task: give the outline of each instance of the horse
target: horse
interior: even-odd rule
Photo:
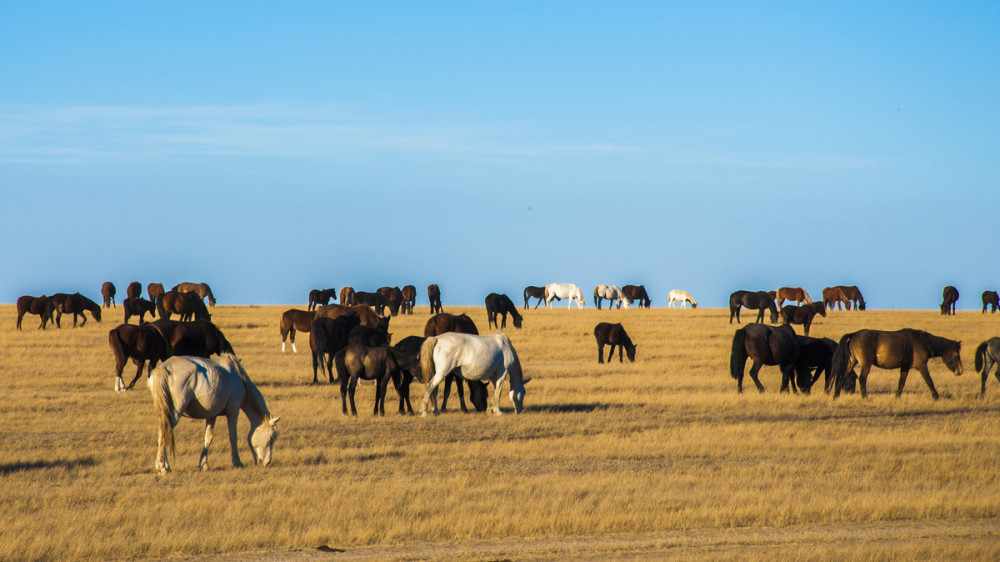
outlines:
[[[776,323],[778,319],[778,311],[774,301],[766,291],[756,291],[756,292],[741,290],[737,290],[731,294],[729,302],[730,312],[730,325],[735,315],[736,323],[740,323],[739,314],[741,307],[759,310],[755,321],[758,323],[763,323],[764,311],[767,310],[771,312],[771,323]]]
[[[999,307],[1000,309],[1000,295],[995,291],[987,290],[983,292],[981,296],[983,305],[982,312],[985,313],[988,306],[991,307],[991,314],[996,312]]]
[[[352,345],[360,345],[368,347],[379,347],[391,345],[391,334],[379,329],[360,325],[350,330],[348,341]]]
[[[804,327],[804,334],[808,337],[811,324],[816,314],[826,317],[826,306],[821,302],[816,302],[807,304],[802,306],[788,305],[781,308],[780,315],[783,324],[802,324]]]
[[[795,364],[796,382],[799,389],[808,394],[813,386],[820,376],[826,374],[826,386],[828,390],[831,378],[830,373],[833,356],[837,346],[837,342],[829,338],[814,338],[806,336],[797,336],[800,347],[800,354]]]
[[[853,303],[855,310],[862,311],[866,310],[866,304],[860,291],[857,286],[836,286],[841,292],[843,299],[846,299],[848,310],[850,310]]]
[[[831,372],[835,385],[834,398],[839,396],[846,372],[860,365],[860,372],[858,376],[862,398],[867,397],[867,378],[872,366],[888,369],[900,368],[899,383],[895,394],[897,398],[901,395],[909,370],[916,367],[927,384],[934,399],[938,399],[939,395],[933,384],[927,365],[929,358],[940,357],[948,368],[957,376],[962,375],[963,369],[960,355],[961,343],[915,329],[903,329],[896,331],[864,330],[846,334],[841,338],[834,356]]]
[[[416,288],[412,285],[405,285],[401,291],[403,302],[403,313],[412,315],[414,310],[416,299]]]
[[[147,285],[147,295],[150,301],[156,302],[157,299],[165,293],[162,283],[152,282]]]
[[[360,319],[360,323],[371,328],[378,328],[388,332],[389,321],[389,317],[379,317],[368,305],[351,305],[347,306],[343,305],[332,304],[316,309],[315,314],[315,318],[335,318],[344,314],[352,313],[357,315]]]
[[[440,290],[437,284],[430,284],[427,288],[427,292],[430,305],[430,314],[442,313],[443,309]]]
[[[831,310],[835,307],[838,309],[843,309],[850,310],[852,302],[846,297],[838,286],[824,288],[822,292],[824,305]]]
[[[144,317],[148,312],[152,317],[155,317],[156,307],[155,303],[140,297],[128,297],[123,302],[123,306],[124,318],[123,322],[127,324],[132,316],[138,316],[140,325],[145,323]]]
[[[402,292],[399,288],[394,286],[395,287],[384,287],[379,289],[379,293],[384,291],[386,302],[390,312],[390,316],[396,316],[399,312],[403,304],[403,297]]]
[[[534,308],[536,309],[541,303],[545,301],[545,287],[526,286],[523,293],[524,301],[524,308],[528,310],[529,304],[529,299],[534,298],[539,299]]]
[[[616,346],[618,347],[620,363],[623,363],[623,349],[631,362],[635,362],[635,357],[636,347],[620,323],[614,324],[602,322],[595,327],[594,332],[598,347],[598,354],[599,364],[604,363],[603,354],[603,350],[606,343],[611,345],[608,358],[610,364]]]
[[[281,352],[285,352],[286,339],[290,336],[293,352],[297,354],[297,349],[295,345],[295,334],[296,330],[308,333],[311,329],[316,316],[315,311],[305,311],[293,308],[283,312],[280,321],[279,327],[282,338]]]
[[[327,306],[332,297],[335,301],[337,296],[337,291],[334,287],[327,289],[314,289],[309,292],[308,297],[308,305],[307,310],[310,311],[314,310],[318,306]]]
[[[137,297],[141,297],[142,287],[141,283],[137,281],[133,281],[128,284],[126,290],[126,294],[127,298]]]
[[[218,327],[211,322],[206,320],[186,321],[176,321],[165,319],[161,319],[145,325],[158,331],[166,342],[171,355],[197,356],[207,358],[212,355],[221,355],[227,353],[234,353],[233,347]]]
[[[377,315],[382,316],[387,303],[387,298],[383,294],[376,292],[356,291],[354,297],[358,305],[371,307]]]
[[[196,292],[179,292],[175,289],[171,289],[158,298],[156,302],[157,311],[160,318],[169,320],[174,313],[179,314],[182,321],[192,320],[210,320],[211,316],[202,299]]]
[[[556,283],[550,283],[545,286],[545,295],[546,307],[549,307],[553,299],[569,299],[567,309],[571,308],[573,301],[577,303],[579,309],[584,309],[585,302],[580,289],[576,284]]]
[[[172,355],[167,343],[159,332],[151,326],[136,326],[125,323],[109,331],[108,339],[115,359],[115,369],[116,373],[115,392],[132,389],[148,362],[148,375],[152,372],[158,362],[164,361]],[[130,358],[138,367],[135,376],[126,387],[122,377],[123,371]]]
[[[639,308],[645,308],[649,309],[651,305],[651,301],[645,288],[644,285],[626,285],[621,287],[626,299],[631,303],[637,300],[639,301]]]
[[[172,290],[179,292],[193,292],[199,295],[203,299],[207,297],[209,306],[215,307],[216,303],[215,298],[208,284],[202,283],[183,282],[173,287]]]
[[[674,302],[680,302],[680,308],[686,308],[686,303],[690,302],[693,309],[697,309],[697,303],[687,291],[677,290],[671,290],[668,294],[668,308],[673,308]]]
[[[204,444],[199,460],[200,470],[208,470],[208,449],[213,439],[213,430],[218,415],[225,415],[229,431],[232,463],[234,467],[243,467],[237,448],[237,424],[240,410],[244,412],[250,423],[248,440],[255,463],[266,467],[271,461],[273,446],[278,435],[277,424],[280,418],[271,416],[263,397],[235,356],[226,353],[216,362],[207,359],[175,356],[165,361],[151,373],[148,382],[158,421],[159,433],[155,467],[161,474],[171,471],[167,453],[175,460],[175,446],[173,430],[182,416],[207,420]]]
[[[813,302],[806,291],[801,287],[797,287],[793,288],[789,287],[780,287],[776,292],[775,298],[777,307],[781,307],[785,300],[795,301],[796,305],[809,304]]]
[[[356,416],[355,393],[358,379],[371,380],[376,381],[376,397],[373,415],[384,415],[384,404],[388,381],[392,380],[399,396],[399,410],[403,414],[404,398],[401,388],[401,373],[399,365],[388,346],[376,347],[369,347],[357,345],[349,345],[336,353],[334,360],[340,382],[343,414],[347,415],[347,395],[350,395],[351,414]]]
[[[98,322],[101,322],[101,307],[95,302],[77,292],[72,294],[58,293],[54,294],[51,298],[52,307],[56,314],[55,320],[57,327],[61,328],[61,316],[65,313],[72,313],[74,322],[72,326],[77,327],[78,316],[83,319],[78,326],[83,327],[87,320],[84,311],[89,311],[94,319]]]
[[[340,293],[340,304],[346,306],[357,305],[354,288],[347,286],[341,288]]]
[[[349,338],[351,331],[360,326],[360,318],[355,314],[345,314],[332,319],[325,317],[316,318],[313,323],[309,332],[309,342],[312,355],[312,362],[314,378],[313,384],[318,384],[317,370],[325,370],[331,385],[334,381],[333,374],[333,361],[334,355],[349,344]]]
[[[489,326],[496,328],[505,328],[506,324],[507,313],[511,314],[514,327],[520,329],[522,325],[522,317],[517,308],[508,296],[504,294],[491,293],[485,297],[485,304]],[[500,324],[497,323],[497,315],[503,315]]]
[[[629,302],[620,288],[614,285],[606,285],[600,284],[595,287],[593,296],[596,308],[600,311],[602,300],[606,299],[609,300],[609,308],[615,304],[620,310],[624,302],[625,308],[629,308]]]
[[[112,282],[108,281],[103,283],[101,288],[101,292],[103,299],[103,307],[108,308],[116,305],[115,301],[116,289]]]
[[[452,333],[447,333],[439,336],[426,338],[421,348],[421,375],[426,388],[421,408],[421,416],[427,416],[429,401],[433,398],[435,403],[434,414],[438,413],[436,405],[436,388],[446,377],[458,368],[462,377],[471,381],[491,381],[495,384],[494,400],[491,410],[494,415],[502,415],[499,405],[503,383],[509,379],[510,395],[516,413],[522,413],[526,382],[530,380],[523,377],[520,361],[508,337],[502,333],[486,336]]]
[[[471,318],[467,314],[456,315],[445,313],[439,313],[429,319],[425,325],[424,334],[425,338],[437,336],[452,332],[473,335],[479,335],[479,331]],[[456,388],[460,401],[460,406],[463,412],[468,412],[464,398],[463,379],[453,373],[445,379],[441,408],[441,412],[446,410],[447,399],[450,394],[452,382],[456,384]],[[475,381],[467,380],[470,390],[470,395],[481,389],[476,389]]]
[[[17,315],[16,328],[20,331],[23,317],[27,313],[41,316],[41,321],[39,328],[44,330],[48,322],[53,320],[53,313],[54,307],[51,298],[44,295],[37,297],[25,295],[18,298],[16,302]]]
[[[798,337],[789,325],[771,326],[760,324],[751,324],[736,331],[732,343],[730,368],[731,376],[737,381],[738,393],[742,394],[745,364],[748,358],[754,360],[749,373],[759,392],[764,393],[764,388],[758,377],[758,373],[763,365],[777,365],[782,374],[781,392],[789,392],[789,384],[797,392],[795,377],[795,367],[801,351]]]
[[[941,314],[944,315],[955,315],[956,309],[956,303],[959,298],[959,291],[953,286],[949,285],[944,287],[942,294],[943,301],[940,306]]]
[[[975,367],[976,371],[981,373],[981,390],[980,397],[985,396],[986,384],[988,377],[990,371],[996,363],[1000,362],[1000,338],[995,337],[981,343],[977,348],[975,354]],[[1000,366],[994,372],[995,377],[1000,381]]]

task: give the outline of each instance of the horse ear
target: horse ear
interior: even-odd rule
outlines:
[[[275,426],[280,419],[280,416],[276,417],[275,417],[270,420],[270,424],[272,427]]]

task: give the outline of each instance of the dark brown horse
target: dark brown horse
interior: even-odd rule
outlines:
[[[999,307],[1000,309],[1000,295],[997,291],[987,290],[983,292],[981,297],[983,305],[982,312],[985,313],[988,307],[991,307],[991,314],[996,312]]]
[[[775,293],[776,306],[781,307],[785,300],[793,301],[798,305],[804,304],[809,304],[813,302],[806,291],[801,287],[780,287]]]
[[[103,283],[101,288],[101,292],[103,299],[103,306],[106,308],[116,306],[115,300],[116,288],[112,282],[108,281]]]
[[[522,317],[517,308],[508,296],[504,294],[490,293],[485,299],[485,304],[489,326],[496,328],[505,328],[507,315],[510,314],[515,328],[520,329],[522,325]],[[497,319],[498,314],[503,316],[498,326]]]
[[[478,329],[472,319],[467,314],[455,315],[441,312],[435,315],[429,319],[425,326],[424,333],[425,338],[439,335],[450,332],[479,335]],[[450,388],[453,381],[456,385],[456,389],[460,399],[460,406],[463,412],[468,412],[464,398],[463,380],[469,384],[470,395],[480,391],[485,395],[486,384],[476,381],[469,381],[454,373],[450,373],[445,380],[441,407],[441,411],[445,411],[447,399],[450,394]],[[477,389],[475,385],[480,385]]]
[[[390,310],[390,316],[395,316],[398,314],[403,302],[403,298],[402,291],[397,287],[390,287],[389,286],[378,288],[377,293],[383,298],[378,300],[385,305]],[[380,314],[384,314],[384,307],[381,311],[377,309],[375,310]]]
[[[157,299],[165,293],[162,283],[152,282],[147,285],[147,295],[150,301],[156,302]]]
[[[948,368],[957,375],[961,375],[963,370],[960,354],[961,346],[960,342],[942,338],[921,330],[903,329],[896,331],[864,330],[844,335],[841,339],[834,356],[831,374],[835,384],[834,399],[839,395],[847,372],[860,365],[858,379],[862,397],[867,397],[867,378],[872,366],[888,369],[900,369],[900,375],[896,396],[901,395],[909,371],[912,367],[918,370],[928,386],[934,399],[938,399],[939,395],[933,384],[927,365],[929,358],[940,357]]]
[[[351,414],[356,416],[355,393],[358,379],[372,380],[376,381],[376,396],[373,415],[384,415],[384,402],[388,383],[391,378],[399,396],[401,414],[404,406],[404,399],[401,387],[401,370],[394,356],[388,346],[370,348],[365,346],[349,345],[335,354],[334,361],[340,382],[343,413],[347,415],[347,395],[350,395]]]
[[[783,324],[800,324],[804,326],[804,334],[808,337],[811,324],[816,314],[826,317],[826,308],[823,302],[817,302],[800,306],[788,305],[781,308],[780,315]]]
[[[799,389],[808,394],[819,377],[825,374],[827,393],[830,388],[832,359],[838,343],[830,338],[813,338],[806,336],[798,336],[800,347],[800,354],[795,366],[796,380]]]
[[[523,293],[524,303],[524,308],[528,310],[529,304],[529,299],[534,298],[539,299],[534,308],[536,309],[541,303],[545,301],[545,287],[531,286],[526,286]]]
[[[387,296],[379,292],[355,291],[354,298],[358,305],[371,307],[376,314],[380,316],[384,315],[384,310],[387,305]]]
[[[78,317],[83,319],[79,324],[80,327],[85,326],[87,319],[84,312],[88,310],[97,322],[101,322],[101,307],[95,302],[77,292],[72,294],[58,293],[54,294],[51,299],[53,310],[56,314],[55,320],[57,327],[61,327],[61,317],[64,313],[68,314],[73,313],[73,326],[77,328],[77,323]]]
[[[314,377],[313,384],[318,384],[317,370],[326,370],[330,384],[334,383],[333,370],[333,359],[335,354],[349,344],[350,333],[359,326],[359,319],[357,315],[352,313],[339,316],[335,319],[327,318],[317,318],[313,323],[309,332],[309,340],[312,357],[312,364]]]
[[[199,295],[203,299],[207,297],[209,306],[214,307],[216,304],[216,300],[209,285],[205,283],[182,282],[172,288],[173,291],[182,292],[193,292]]]
[[[959,291],[953,286],[949,285],[943,288],[942,297],[943,300],[940,306],[941,314],[944,315],[955,315],[956,309],[956,304],[959,297]]]
[[[853,305],[853,309],[860,311],[866,311],[866,304],[861,292],[857,286],[836,286],[840,291],[842,296],[847,302],[847,307],[849,311]]]
[[[138,326],[127,324],[123,324],[109,331],[109,344],[115,358],[116,381],[115,386],[116,391],[131,390],[142,373],[143,367],[148,363],[147,377],[157,363],[166,360],[171,354],[167,344],[160,332],[150,326]],[[126,386],[122,377],[123,371],[130,358],[138,367],[135,375],[131,382]]]
[[[990,370],[1000,361],[1000,338],[995,337],[981,343],[977,348],[975,354],[975,367],[977,371],[981,373],[981,397],[985,395],[986,384]],[[1000,381],[1000,366],[994,372],[995,377]]]
[[[354,288],[347,286],[341,288],[340,293],[340,304],[346,306],[351,306],[357,304],[355,297],[355,293]]]
[[[349,344],[354,345],[361,345],[369,347],[376,347],[387,346],[391,344],[391,334],[378,328],[371,328],[359,325],[351,330],[349,336]]]
[[[430,305],[430,314],[435,314],[443,312],[443,308],[441,300],[441,294],[438,285],[434,284],[430,284],[427,288],[427,292]]]
[[[768,292],[762,291],[752,291],[738,290],[731,294],[729,302],[730,312],[730,324],[732,323],[734,316],[738,324],[740,321],[739,314],[741,307],[759,310],[755,321],[758,323],[763,323],[764,311],[767,310],[771,312],[771,322],[776,323],[778,319],[778,311],[773,299]]]
[[[141,282],[134,281],[129,283],[126,289],[126,294],[127,298],[137,298],[141,296],[142,288]]]
[[[147,324],[159,332],[167,344],[169,352],[173,355],[183,355],[207,358],[211,355],[219,355],[225,353],[235,353],[232,346],[218,327],[208,320],[184,321],[175,321],[167,319],[161,319]]]
[[[331,299],[336,300],[337,295],[337,291],[334,287],[327,289],[314,289],[309,292],[308,299],[308,310],[311,311],[320,306],[324,306],[328,305]]]
[[[414,310],[416,299],[416,287],[412,285],[407,285],[402,288],[403,308],[403,313],[412,315]]]
[[[625,285],[620,288],[629,301],[630,305],[635,301],[639,301],[639,307],[648,309],[651,305],[651,301],[645,289],[644,285]]]
[[[306,311],[294,309],[289,309],[282,313],[279,326],[282,338],[282,352],[285,352],[286,339],[290,338],[293,351],[297,353],[297,349],[295,345],[295,334],[296,330],[308,333],[311,329],[316,316],[315,311]]]
[[[27,313],[41,316],[39,328],[44,330],[48,322],[53,320],[53,304],[51,298],[44,295],[37,297],[25,295],[18,298],[16,302],[17,313],[16,328],[20,331],[23,317]]]
[[[731,376],[738,382],[738,392],[742,393],[745,364],[748,358],[754,360],[749,373],[760,393],[765,391],[758,377],[758,373],[763,365],[777,365],[782,374],[781,392],[789,392],[789,384],[797,391],[795,379],[795,367],[801,351],[798,337],[790,326],[784,325],[774,327],[761,324],[751,324],[736,331],[732,342],[731,363]]]
[[[155,303],[140,297],[128,297],[123,302],[124,319],[123,322],[127,324],[132,316],[138,316],[140,325],[145,323],[144,317],[147,313],[151,315],[151,318],[155,317],[156,306]]]
[[[157,312],[161,319],[170,320],[172,314],[179,314],[182,321],[195,320],[210,320],[211,316],[204,303],[201,296],[193,292],[179,292],[173,289],[163,294],[156,302]]]
[[[603,354],[604,345],[610,344],[610,349],[608,358],[608,362],[611,361],[616,346],[618,347],[620,363],[623,363],[623,349],[626,353],[631,363],[635,360],[636,347],[633,343],[623,327],[620,323],[614,324],[602,322],[595,327],[594,332],[598,347],[598,355],[599,363],[604,363]]]
[[[414,379],[423,380],[420,362],[420,349],[426,338],[418,336],[408,336],[393,346],[390,350],[397,361],[401,371],[401,380],[400,391],[404,400],[407,413],[414,414],[409,397],[409,385]],[[473,403],[476,404],[476,396],[472,394]],[[485,412],[485,396],[484,394],[483,409]],[[401,404],[400,413],[405,413]]]
[[[371,328],[381,328],[388,331],[389,318],[379,316],[369,307],[365,305],[354,305],[348,306],[332,304],[316,309],[315,314],[315,318],[335,318],[344,314],[353,313],[357,315],[360,319],[360,323]]]

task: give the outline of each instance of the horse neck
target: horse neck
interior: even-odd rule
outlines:
[[[928,333],[926,333],[927,340],[931,357],[940,357],[951,350],[957,342]]]

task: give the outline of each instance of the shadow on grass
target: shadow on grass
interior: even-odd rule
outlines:
[[[35,470],[53,468],[62,468],[69,470],[79,468],[95,466],[98,463],[91,457],[86,457],[71,461],[60,460],[56,461],[44,461],[4,463],[0,464],[0,475],[6,476],[14,473]]]
[[[612,406],[605,404],[570,404],[557,404],[533,406],[525,408],[533,412],[548,413],[588,413],[600,410],[609,410]]]

